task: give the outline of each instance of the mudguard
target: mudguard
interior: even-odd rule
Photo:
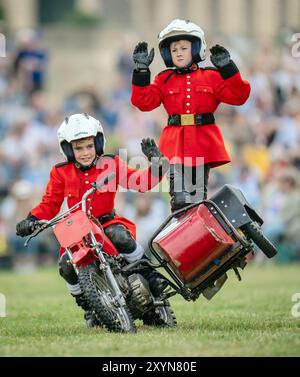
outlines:
[[[263,224],[263,220],[251,206],[243,194],[240,189],[228,184],[226,184],[216,193],[210,198],[220,209],[226,217],[235,228],[239,228],[248,223],[254,221],[261,225]]]

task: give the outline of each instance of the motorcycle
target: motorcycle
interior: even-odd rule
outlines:
[[[209,301],[221,289],[228,277],[226,272],[232,268],[240,281],[242,279],[238,269],[245,269],[248,254],[254,254],[257,247],[269,258],[273,258],[278,253],[275,247],[264,234],[261,227],[263,221],[249,203],[240,190],[230,185],[224,185],[214,196],[207,200],[192,204],[171,214],[154,234],[149,242],[149,248],[153,257],[168,274],[169,286],[174,289],[165,292],[165,299],[178,294],[188,301],[197,299],[201,294]]]
[[[153,235],[149,241],[149,249],[154,263],[145,258],[128,264],[106,236],[102,226],[86,209],[86,198],[114,177],[114,173],[102,181],[93,183],[91,188],[83,195],[82,200],[73,207],[50,220],[42,220],[36,223],[36,231],[26,240],[25,245],[34,237],[46,228],[54,227],[54,233],[60,245],[66,250],[78,276],[80,286],[89,305],[94,312],[101,325],[110,331],[125,332],[136,332],[135,319],[142,319],[144,324],[151,325],[172,327],[176,325],[176,319],[168,299],[178,293],[187,301],[195,301],[202,294],[208,301],[217,294],[228,278],[227,271],[232,268],[240,281],[241,277],[238,269],[244,269],[247,264],[247,255],[255,253],[255,245],[262,250],[269,259],[277,254],[276,248],[266,237],[261,228],[263,221],[249,203],[240,190],[230,185],[223,186],[212,198],[190,205],[171,214]],[[158,297],[154,297],[149,288],[148,283],[141,273],[144,267],[149,265],[153,268],[164,270],[163,277],[169,284]]]
[[[116,174],[112,174],[101,181],[92,183],[92,188],[86,191],[81,201],[71,208],[59,214],[50,220],[41,220],[33,223],[35,230],[26,240],[24,245],[27,246],[31,239],[46,229],[52,227],[61,248],[65,249],[74,268],[77,273],[80,287],[89,306],[93,311],[100,324],[110,331],[136,333],[135,319],[141,319],[146,325],[166,326],[171,327],[176,325],[176,319],[168,301],[166,297],[155,297],[151,292],[147,281],[140,272],[147,266],[152,265],[146,258],[129,264],[125,260],[105,234],[102,226],[98,220],[92,216],[86,205],[86,201],[89,196],[113,179]]]

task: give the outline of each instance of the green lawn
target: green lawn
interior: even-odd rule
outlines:
[[[238,282],[233,272],[229,272],[229,279],[219,293],[210,302],[201,297],[195,302],[188,302],[178,296],[170,300],[177,316],[178,328],[168,329],[153,328],[138,323],[138,334],[114,334],[101,329],[85,329],[82,310],[74,304],[73,299],[67,292],[66,287],[55,268],[43,268],[30,275],[18,275],[0,271],[0,292],[6,296],[6,317],[0,318],[0,356],[280,356],[300,356],[300,317],[296,318],[291,315],[293,293],[300,292],[300,280],[299,265],[281,266],[268,265],[263,267],[249,266],[242,272],[243,282]]]

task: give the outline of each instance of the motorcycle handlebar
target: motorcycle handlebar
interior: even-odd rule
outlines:
[[[27,246],[31,239],[35,237],[41,232],[49,226],[50,221],[46,220],[39,220],[37,221],[33,221],[31,224],[33,231],[31,235],[25,240],[24,247],[28,247]]]
[[[97,181],[92,184],[92,188],[87,191],[86,192],[83,196],[81,201],[65,212],[61,214],[54,217],[53,219],[49,220],[39,220],[35,222],[33,222],[34,231],[26,240],[24,246],[26,247],[31,239],[32,238],[36,236],[42,231],[48,227],[49,227],[60,221],[68,212],[70,212],[76,208],[81,204],[82,205],[82,209],[85,213],[86,211],[86,198],[95,191],[95,190],[100,189],[115,177],[115,173],[113,171],[112,173],[108,175],[108,176],[97,182]]]

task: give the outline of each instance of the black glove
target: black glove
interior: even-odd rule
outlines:
[[[153,139],[148,138],[146,139],[142,139],[141,146],[142,151],[151,163],[151,159],[154,157],[158,158],[159,159],[163,157],[162,153],[161,153]]]
[[[20,221],[16,226],[16,235],[23,237],[32,234],[35,228],[34,226],[35,222],[31,220],[27,219]]]
[[[154,57],[154,51],[153,47],[148,55],[148,44],[145,42],[139,42],[136,46],[133,53],[133,59],[136,64],[136,70],[141,70],[145,69],[147,70],[149,66],[152,62]]]
[[[141,146],[141,148],[143,152],[151,163],[150,169],[151,173],[152,176],[157,177],[161,177],[168,171],[169,167],[169,160],[163,156],[153,139],[148,138],[146,139],[142,139]]]
[[[214,65],[218,69],[227,65],[230,63],[230,55],[228,51],[223,47],[219,45],[215,45],[210,49],[211,55],[210,57],[211,61]]]

